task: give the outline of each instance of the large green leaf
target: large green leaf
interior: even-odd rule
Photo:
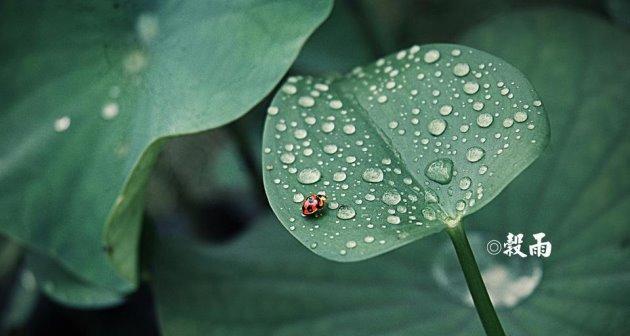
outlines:
[[[0,12],[0,47],[3,51],[0,61],[3,84],[0,90],[0,191],[0,231],[30,247],[53,257],[67,269],[85,280],[116,290],[128,290],[137,279],[137,246],[143,202],[142,195],[151,166],[165,138],[197,132],[220,126],[241,116],[272,89],[289,67],[307,37],[329,13],[332,1],[240,0],[223,2],[213,1],[164,2],[159,4],[100,1],[46,2],[26,1],[3,3]]]
[[[264,154],[263,159],[265,188],[273,210],[288,230],[305,245],[324,257],[340,261],[353,261],[372,257],[441,230],[481,208],[493,198],[517,175],[535,159],[547,144],[549,133],[547,117],[532,87],[519,71],[502,60],[484,52],[463,46],[438,44],[413,47],[390,56],[364,68],[356,68],[349,76],[333,79],[292,76],[277,94],[269,110],[263,140]],[[319,218],[301,216],[301,202],[309,195],[325,191],[329,207]]]
[[[113,290],[106,288],[97,286],[80,278],[64,269],[52,259],[44,255],[35,253],[30,253],[26,259],[26,265],[35,280],[40,291],[47,295],[51,299],[62,304],[79,308],[95,308],[106,307],[120,304],[124,299],[122,294]]]
[[[488,22],[468,34],[462,42],[493,52],[524,70],[544,100],[554,132],[549,151],[521,175],[487,207],[467,218],[473,248],[505,329],[511,335],[621,335],[627,332],[630,319],[630,228],[627,215],[630,211],[630,135],[626,130],[630,117],[630,99],[626,92],[630,84],[630,74],[619,70],[630,68],[630,37],[600,19],[572,11],[555,9],[516,13]],[[155,289],[160,319],[165,334],[189,335],[228,334],[393,335],[484,335],[468,294],[464,280],[446,235],[436,235],[386,255],[356,264],[331,263],[307,252],[281,232],[274,220],[262,220],[258,228],[231,246],[206,248],[163,243],[157,246]],[[544,232],[553,245],[551,257],[515,259],[502,254],[491,256],[485,250],[489,239],[504,241],[508,232],[525,234],[526,245],[532,242],[532,233]]]

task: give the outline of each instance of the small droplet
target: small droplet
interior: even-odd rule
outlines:
[[[308,96],[303,96],[298,99],[298,103],[300,106],[308,108],[308,107],[312,107],[315,103],[314,99],[312,97]]]
[[[432,119],[434,120],[430,121],[427,127],[429,132],[430,133],[435,136],[439,136],[440,135],[445,131],[447,124],[445,120],[441,119]]]
[[[333,109],[338,109],[342,108],[343,105],[341,101],[339,100],[332,100],[329,104],[329,106]]]
[[[294,137],[297,139],[302,139],[306,138],[307,134],[307,131],[303,129],[298,129],[294,131]]]
[[[335,124],[331,122],[326,122],[322,124],[321,128],[324,133],[329,133],[333,131],[335,127]]]
[[[337,216],[339,219],[348,220],[354,218],[356,214],[354,208],[348,206],[342,205],[338,208],[337,212]]]
[[[433,63],[437,61],[440,57],[440,54],[438,50],[432,49],[434,50],[430,50],[424,54],[424,61],[427,63]]]
[[[432,162],[428,164],[425,170],[425,175],[431,180],[438,183],[443,184],[449,184],[452,178],[453,165],[453,161],[449,159],[437,159]]]
[[[436,219],[436,215],[434,210],[430,208],[425,208],[421,211],[424,218],[431,221]]]
[[[452,112],[453,108],[451,105],[444,105],[440,107],[439,112],[441,115],[446,116],[450,114]]]
[[[304,201],[304,195],[300,193],[296,193],[295,195],[294,193],[293,200],[294,202],[299,203],[303,201]]]
[[[469,73],[470,69],[469,65],[466,63],[457,63],[453,68],[453,74],[459,77],[461,77],[465,76]]]
[[[346,178],[347,177],[345,172],[341,172],[341,171],[339,172],[335,172],[333,175],[333,180],[337,182],[341,182],[345,180]]]
[[[348,135],[351,135],[355,133],[356,129],[354,125],[352,124],[345,124],[343,128],[343,132]]]
[[[102,108],[101,114],[102,118],[106,120],[110,120],[114,118],[118,115],[119,111],[119,107],[117,103],[112,102],[107,104]]]
[[[485,153],[485,152],[482,148],[476,147],[470,147],[467,152],[466,157],[469,162],[476,162],[480,160],[484,157]]]
[[[400,217],[399,217],[395,215],[391,215],[386,218],[388,219],[386,219],[389,224],[393,224],[395,225],[400,224]]]
[[[509,118],[504,119],[503,124],[503,125],[505,128],[509,128],[509,127],[513,126],[514,122],[514,120],[513,119],[508,117]]]
[[[484,128],[488,127],[492,124],[493,120],[493,116],[487,113],[483,113],[477,116],[477,125],[480,127]]]
[[[395,190],[388,190],[383,194],[382,198],[381,198],[384,203],[388,205],[397,205],[401,200],[401,195]]]
[[[315,168],[308,168],[301,170],[298,175],[298,181],[303,184],[311,184],[315,183],[320,180],[321,176],[321,174],[319,170]]]
[[[280,156],[280,161],[283,163],[287,164],[291,164],[295,161],[295,157],[292,153],[286,152]]]
[[[325,145],[323,149],[325,153],[329,154],[333,154],[337,152],[338,148],[335,144],[327,144],[329,145]]]
[[[466,190],[471,186],[472,180],[468,177],[464,177],[460,179],[459,184],[460,189],[465,190]]]
[[[67,130],[70,127],[71,121],[70,117],[64,116],[63,117],[56,119],[54,123],[54,130],[57,132],[63,132]]]
[[[526,112],[523,111],[519,111],[514,114],[514,119],[515,121],[520,123],[526,121],[528,118],[528,116]]]
[[[366,168],[362,176],[365,181],[372,183],[377,183],[383,181],[383,177],[384,177],[383,171],[379,168]]]
[[[350,240],[352,241],[347,241],[346,243],[346,247],[350,249],[355,248],[357,245],[357,243],[358,242]]]
[[[475,82],[468,82],[464,84],[464,92],[471,95],[476,93],[479,89],[479,84]]]
[[[365,238],[363,239],[365,243],[370,243],[374,242],[375,238],[372,236],[365,236],[367,237],[363,237]]]
[[[287,94],[292,95],[296,93],[297,92],[297,88],[293,85],[289,84],[285,84],[282,88],[282,91],[286,93]]]
[[[274,106],[270,106],[267,110],[267,113],[270,115],[278,115],[276,114],[280,111],[279,110],[278,108]]]

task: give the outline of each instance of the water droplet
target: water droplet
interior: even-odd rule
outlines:
[[[480,111],[484,108],[484,104],[483,102],[475,101],[472,106],[474,111]]]
[[[295,156],[291,153],[285,152],[280,157],[280,161],[283,163],[288,164],[292,164],[295,160]]]
[[[446,121],[442,119],[434,119],[428,123],[428,130],[432,135],[437,136],[441,135],[445,130],[447,125]]]
[[[511,118],[506,118],[505,120],[504,118],[503,125],[506,129],[507,128],[511,127],[514,123],[514,120]]]
[[[383,194],[382,198],[381,198],[384,203],[388,205],[397,205],[401,200],[401,195],[395,190],[388,190]]]
[[[292,95],[296,93],[297,92],[297,88],[293,85],[289,84],[285,84],[282,88],[282,91],[286,93],[287,94]]]
[[[311,184],[315,183],[320,180],[321,176],[321,174],[319,170],[315,168],[308,168],[301,170],[298,175],[298,181],[303,184]]]
[[[331,122],[326,122],[322,124],[321,128],[324,133],[329,133],[333,131],[335,127],[335,124]]]
[[[443,184],[449,184],[452,178],[453,165],[453,161],[449,159],[437,159],[432,162],[428,164],[425,170],[425,175],[431,180],[438,183]]]
[[[350,240],[352,241],[347,241],[346,243],[346,247],[350,249],[355,248],[357,245],[357,243],[358,242]]]
[[[383,175],[384,177],[383,171],[379,168],[366,168],[362,176],[365,181],[372,183],[377,183],[383,181]]]
[[[468,149],[466,156],[467,160],[470,162],[476,162],[480,160],[484,157],[485,153],[485,151],[481,148],[475,146]]]
[[[372,236],[365,236],[367,237],[363,237],[365,238],[363,239],[365,243],[370,243],[374,242],[375,238]]]
[[[297,139],[302,139],[306,138],[307,134],[307,131],[303,129],[298,129],[294,131],[294,137]]]
[[[356,130],[355,126],[352,124],[345,124],[343,128],[343,132],[348,135],[354,134]]]
[[[453,68],[453,74],[459,77],[465,76],[469,73],[470,69],[469,65],[466,63],[457,63]]]
[[[337,216],[339,219],[348,220],[354,218],[356,214],[354,208],[348,206],[342,205],[338,208],[337,212]]]
[[[424,194],[425,198],[425,202],[430,203],[436,203],[439,201],[439,197],[438,196],[433,190],[427,189],[426,189]]]
[[[305,198],[304,199],[304,195],[300,193],[295,193],[293,197],[293,201],[297,203],[303,202]]]
[[[333,109],[338,109],[342,108],[343,105],[341,101],[339,100],[332,100],[329,104],[329,106]]]
[[[63,116],[63,117],[56,119],[54,123],[54,130],[57,132],[63,132],[67,130],[70,126],[71,122],[71,119],[67,116]]]
[[[423,217],[427,220],[432,221],[436,219],[436,215],[435,211],[431,208],[425,208],[421,210]]]
[[[488,127],[492,124],[493,120],[493,116],[487,113],[483,113],[477,116],[477,125],[480,127],[484,128]]]
[[[346,178],[346,173],[344,172],[335,172],[333,175],[333,180],[337,182],[341,182],[345,180]]]
[[[110,120],[116,117],[119,113],[119,107],[117,103],[112,102],[107,104],[102,108],[101,114],[102,118],[106,120]]]
[[[459,184],[460,189],[465,190],[466,190],[471,186],[472,180],[468,177],[464,177],[460,179]]]
[[[280,111],[279,110],[278,108],[274,106],[270,106],[267,110],[267,112],[268,114],[273,116],[274,115],[278,115],[276,114]]]
[[[303,96],[298,99],[298,103],[300,106],[308,108],[308,107],[312,107],[315,103],[314,99],[312,97],[308,96]]]
[[[541,106],[542,104],[543,103],[539,100],[535,100],[534,102],[533,100],[533,105],[537,107]]]
[[[400,224],[401,221],[399,216],[393,215],[389,215],[386,220],[389,224],[393,224],[395,225]]]
[[[475,94],[479,89],[479,84],[475,82],[466,82],[463,88],[465,93],[470,94]]]
[[[382,104],[383,103],[387,102],[387,98],[388,100],[387,96],[383,95],[382,95],[378,97],[377,100],[378,102]]]
[[[451,105],[444,105],[440,107],[439,112],[441,115],[446,116],[450,114],[452,112],[453,108]]]
[[[337,152],[338,148],[336,145],[332,144],[327,144],[329,145],[325,145],[323,149],[325,153],[329,154],[333,154]]]
[[[528,116],[526,112],[523,111],[519,111],[514,114],[514,119],[515,121],[520,123],[526,121],[528,118]]]
[[[438,50],[433,50],[435,49],[427,51],[424,56],[424,61],[427,63],[433,63],[440,59],[440,54]]]

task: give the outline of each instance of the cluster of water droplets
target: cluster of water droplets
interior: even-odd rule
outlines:
[[[484,177],[501,173],[494,170],[490,162],[504,153],[517,141],[526,142],[523,131],[534,129],[532,114],[541,114],[534,109],[542,104],[537,100],[527,101],[513,97],[518,85],[500,76],[502,63],[472,63],[473,50],[453,48],[447,51],[415,46],[379,61],[369,67],[356,69],[341,81],[292,76],[281,88],[281,92],[268,109],[264,163],[268,179],[284,200],[277,212],[286,214],[292,230],[313,248],[323,244],[339,247],[338,254],[366,253],[360,246],[374,244],[388,245],[449,222],[453,223],[484,197]],[[301,202],[311,194],[324,193],[329,201],[325,215],[333,219],[301,218],[299,212]]]

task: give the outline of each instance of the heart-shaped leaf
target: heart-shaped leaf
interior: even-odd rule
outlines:
[[[344,78],[291,77],[282,87],[269,108],[263,142],[264,183],[272,208],[284,226],[304,244],[322,256],[339,261],[351,261],[369,258],[443,229],[484,206],[537,157],[547,144],[549,135],[548,121],[540,101],[529,83],[519,71],[502,60],[479,50],[457,45],[434,44],[403,50],[364,68],[357,68]],[[305,198],[318,193],[326,193],[328,207],[320,211],[321,216],[301,217],[301,205]]]
[[[53,1],[43,3],[18,2],[3,4],[0,13],[0,37],[2,86],[0,90],[0,231],[28,246],[50,256],[83,279],[111,289],[126,291],[133,287],[137,277],[137,249],[146,180],[161,143],[168,137],[198,132],[220,126],[243,115],[273,88],[292,63],[305,40],[329,13],[332,1],[191,1],[157,4],[113,1],[60,3]]]

